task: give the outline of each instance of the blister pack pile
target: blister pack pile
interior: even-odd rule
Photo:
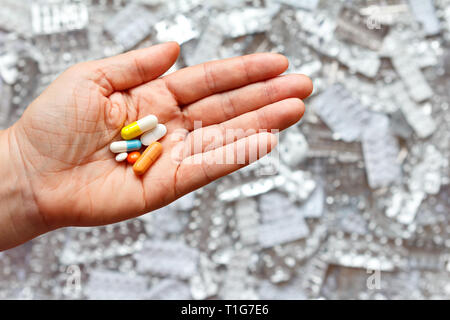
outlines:
[[[17,120],[30,102],[66,68],[78,62],[100,58],[174,39],[181,44],[181,56],[171,71],[210,60],[263,51],[281,52],[291,60],[288,72],[302,73],[312,77],[316,89],[306,101],[307,110],[300,123],[279,134],[280,144],[270,156],[182,198],[165,208],[122,223],[94,228],[67,228],[51,232],[16,248],[0,253],[0,298],[5,299],[409,299],[450,299],[450,0],[264,0],[257,1],[235,0],[106,0],[52,1],[0,0],[0,128],[6,128]]]

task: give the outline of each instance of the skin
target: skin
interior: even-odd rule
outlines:
[[[261,129],[284,129],[299,121],[305,111],[302,100],[312,92],[312,83],[305,75],[281,75],[288,67],[288,60],[281,55],[264,53],[211,62],[179,70],[166,76],[162,76],[176,60],[180,50],[178,44],[170,42],[105,59],[77,64],[63,73],[28,107],[19,121],[6,130],[0,132],[0,204],[0,250],[11,248],[49,231],[66,226],[91,226],[108,224],[132,218],[159,208],[190,192],[240,168],[254,160],[251,156],[258,150],[262,156],[276,145],[276,137],[271,133],[257,133]],[[162,139],[163,153],[142,177],[135,176],[131,166],[116,162],[109,148],[110,142],[120,140],[121,127],[152,113],[169,129],[167,135]],[[243,153],[245,160],[226,164],[217,163],[225,152],[236,160]],[[244,129],[245,133],[231,138],[225,134],[226,129]],[[197,138],[204,142],[201,149],[192,147]],[[194,129],[194,121],[202,120],[202,128]]]

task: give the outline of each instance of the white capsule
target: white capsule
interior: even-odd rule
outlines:
[[[126,152],[122,152],[124,153],[120,153],[116,155],[115,159],[117,162],[121,162],[127,159],[128,153]]]
[[[139,150],[142,146],[140,140],[134,139],[136,140],[118,141],[114,142],[110,144],[110,151],[114,153],[121,153],[135,150]]]
[[[159,140],[163,137],[164,137],[167,132],[167,127],[163,124],[158,124],[153,130],[149,131],[141,136],[140,140],[143,145],[147,146],[154,142]]]
[[[154,115],[149,115],[145,117],[136,121],[142,132],[145,132],[154,128],[158,122],[158,118]]]

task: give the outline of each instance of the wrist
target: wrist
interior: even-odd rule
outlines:
[[[18,245],[50,230],[40,214],[34,198],[34,194],[31,185],[31,174],[27,170],[23,159],[21,146],[18,142],[14,126],[0,132],[0,237],[0,251],[1,251]]]

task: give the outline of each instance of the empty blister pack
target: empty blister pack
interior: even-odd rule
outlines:
[[[412,99],[417,102],[421,102],[432,97],[433,93],[431,88],[424,77],[420,69],[413,63],[411,63],[411,60],[406,58],[402,56],[393,56],[391,60],[396,70],[399,74],[408,89],[408,92]]]
[[[2,4],[2,10],[0,10],[0,28],[5,30],[9,30],[17,33],[23,36],[27,37],[31,35],[31,29],[29,5],[28,1],[7,0],[3,0],[1,6]]]
[[[209,61],[210,60],[215,60],[219,58],[219,48],[223,40],[223,36],[220,30],[214,22],[211,22],[205,29],[202,34],[194,50],[190,52],[189,51],[185,54],[183,51],[183,57],[187,65],[194,65]]]
[[[273,220],[277,220],[285,215],[286,211],[291,210],[293,205],[287,195],[277,191],[272,191],[259,196],[259,209],[261,213],[261,220],[264,224],[264,222],[268,222]]]
[[[440,23],[438,18],[436,14],[434,4],[432,0],[408,0],[409,4],[412,10],[412,12],[416,18],[422,25],[426,35],[430,36],[438,34],[440,31]]]
[[[270,22],[272,18],[279,10],[279,5],[275,4],[271,4],[268,8],[257,8],[247,7],[229,12],[225,14],[221,13],[215,19],[215,25],[221,29],[222,34],[232,38],[265,31],[270,27]]]
[[[388,29],[385,25],[380,24],[376,27],[371,27],[370,21],[356,10],[345,6],[340,12],[337,22],[336,33],[341,39],[353,42],[369,49],[376,51],[381,48],[383,41]]]
[[[291,130],[286,133],[283,143],[280,147],[279,145],[280,155],[282,159],[287,165],[291,167],[295,167],[299,165],[307,156],[308,151],[309,147],[308,143],[305,137],[302,133],[298,131]]]
[[[291,212],[284,215],[280,220],[272,221],[268,223],[261,224],[259,228],[259,243],[263,248],[267,248],[284,243],[293,241],[304,238],[309,235],[309,229],[303,217],[297,212]]]
[[[286,179],[283,175],[277,175],[277,176],[265,178],[261,178],[247,183],[244,183],[238,186],[230,188],[219,193],[218,196],[219,199],[226,202],[233,201],[247,197],[251,197],[259,195],[267,192],[281,186],[285,183]]]
[[[199,273],[190,278],[190,287],[192,298],[197,300],[201,299],[205,299],[214,296],[218,293],[219,287],[219,282],[221,281],[221,277],[220,273],[217,269],[217,264],[210,260],[206,254],[202,253],[201,252],[199,260]]]
[[[145,294],[145,299],[156,300],[187,300],[191,299],[191,296],[189,286],[187,283],[176,279],[162,279],[156,283],[151,286],[149,290]]]
[[[116,257],[128,255],[142,248],[143,243],[146,238],[144,223],[138,219],[134,219],[112,225],[93,228],[79,228],[81,229],[72,228],[68,230],[67,240],[64,245],[60,258],[61,263],[66,265],[83,263],[87,264]]]
[[[164,20],[160,21],[154,25],[157,40],[161,42],[171,41],[175,41],[181,44],[198,37],[199,32],[193,24],[192,21],[183,15],[178,15],[168,20]]]
[[[243,36],[249,34],[266,31],[269,28],[271,19],[279,11],[279,5],[274,4],[267,8],[256,8],[246,7],[243,9],[234,10],[225,14],[219,14],[215,20],[215,25],[221,29],[222,33],[226,36],[232,38]]]
[[[427,105],[419,105],[414,102],[409,96],[405,89],[404,83],[396,82],[391,84],[391,89],[396,91],[394,96],[393,94],[393,98],[400,107],[400,109],[409,125],[413,128],[418,137],[422,138],[426,138],[435,132],[436,128],[436,123],[431,114],[430,113],[430,109],[425,107]]]
[[[251,245],[257,243],[258,237],[259,215],[257,209],[257,201],[251,198],[248,198],[237,201],[235,208],[235,213],[237,229],[239,232],[240,238],[244,245]]]
[[[438,194],[441,186],[441,178],[442,174],[441,169],[445,162],[443,157],[439,150],[435,146],[430,144],[418,149],[417,151],[422,153],[418,156],[422,158],[420,162],[413,166],[408,184],[411,191],[421,191],[430,194]]]
[[[286,179],[285,183],[279,187],[279,190],[286,192],[291,200],[291,201],[304,202],[316,187],[316,182],[312,175],[309,171],[299,170],[291,170],[287,168],[280,164],[280,172]]]
[[[256,280],[249,272],[249,265],[252,253],[248,248],[234,251],[230,260],[227,266],[227,271],[224,277],[225,282],[221,291],[221,295],[226,299],[251,299],[249,300],[257,299],[256,284]]]
[[[65,32],[82,29],[86,27],[89,21],[89,15],[87,6],[81,2],[64,2],[60,3],[52,1],[46,2],[33,3],[31,6],[31,10],[32,30],[35,35],[44,34],[48,34]]]
[[[317,7],[319,3],[319,0],[272,0],[270,1],[277,2],[283,4],[289,5],[296,8],[312,11],[314,11]]]
[[[369,123],[363,132],[362,139],[362,143],[366,170],[369,186],[373,188],[387,187],[391,184],[401,182],[401,169],[398,160],[399,148],[397,138],[391,133],[389,119],[386,115],[380,114],[373,114]]]
[[[104,29],[112,38],[116,43],[122,46],[123,50],[127,50],[132,48],[150,34],[153,26],[158,18],[144,7],[131,2],[127,7],[115,15],[115,16],[105,23]]]
[[[343,141],[348,142],[359,140],[361,137],[362,132],[366,126],[370,118],[369,112],[361,105],[359,101],[352,96],[342,84],[335,84],[317,97],[314,101],[314,110],[320,117],[336,135],[336,138],[342,139]]]
[[[145,273],[149,273],[161,276],[169,276],[186,279],[192,276],[197,271],[198,257],[198,251],[177,240],[166,241],[156,240],[145,242],[141,251],[134,254],[137,264],[136,268],[138,272]]]
[[[314,190],[310,195],[307,200],[298,207],[299,214],[301,214],[305,218],[319,218],[323,215],[324,211],[325,201],[325,191],[322,183],[318,183],[316,188]]]
[[[276,285],[266,280],[261,282],[259,286],[259,298],[263,300],[302,300],[307,299],[307,294],[303,290],[301,279],[298,277],[292,280],[288,283],[281,285]]]
[[[147,277],[142,276],[101,269],[91,269],[89,275],[89,279],[84,290],[85,293],[88,299],[95,299],[128,300],[145,299],[147,292]]]
[[[425,196],[425,193],[421,191],[406,192],[405,190],[401,189],[394,189],[391,198],[387,199],[387,206],[385,212],[386,216],[399,222],[403,224],[411,224],[415,219],[420,206]]]
[[[363,268],[367,270],[392,271],[404,261],[400,259],[395,263],[385,255],[385,252],[393,250],[389,254],[396,254],[400,258],[406,256],[406,251],[389,243],[384,242],[388,239],[375,239],[370,236],[371,242],[367,242],[363,235],[354,236],[348,237],[350,235],[340,234],[338,235],[330,235],[326,244],[326,254],[324,258],[326,261],[344,266],[356,268]]]
[[[331,58],[337,59],[341,63],[353,70],[371,78],[377,75],[381,62],[378,54],[371,50],[362,47],[358,45],[347,44],[333,37],[336,26],[336,22],[334,18],[321,13],[311,13],[300,10],[296,12],[296,20],[299,24],[303,32],[299,32],[298,40],[307,44],[319,52]]]

